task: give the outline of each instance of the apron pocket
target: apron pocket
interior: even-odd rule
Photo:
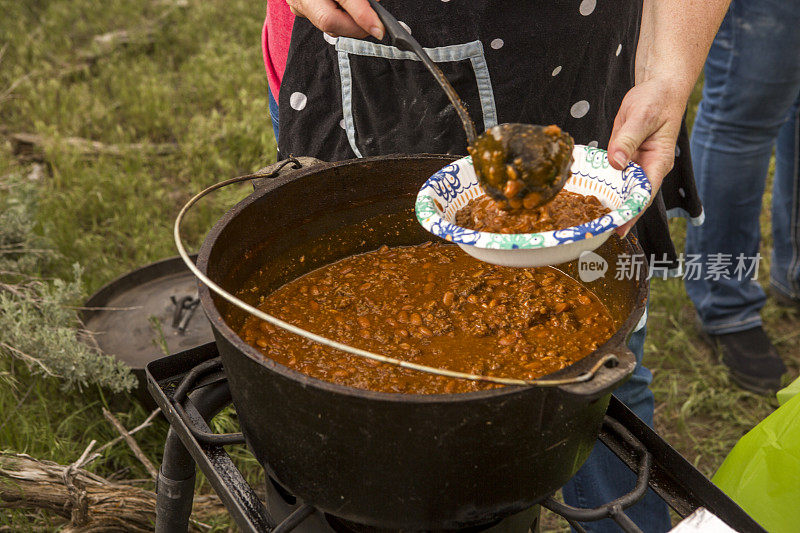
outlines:
[[[348,38],[339,37],[336,44],[341,84],[343,123],[351,148],[357,157],[393,153],[439,153],[466,154],[466,137],[458,116],[444,93],[416,55],[394,47]],[[486,61],[480,40],[463,44],[424,49],[442,70],[465,103],[479,133],[497,124],[497,115],[492,86]]]

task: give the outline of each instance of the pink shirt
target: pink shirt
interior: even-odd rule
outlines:
[[[294,16],[285,0],[269,0],[267,4],[266,17],[262,32],[262,51],[270,90],[274,98],[278,99],[279,91],[286,65],[294,20]]]

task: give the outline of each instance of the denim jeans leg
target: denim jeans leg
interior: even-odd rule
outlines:
[[[789,297],[800,299],[800,92],[794,105],[790,111],[788,120],[781,128],[778,137],[775,156],[776,160],[772,200],[772,214],[773,248],[770,270],[770,283],[777,290]]]
[[[278,138],[279,132],[279,119],[278,104],[272,93],[270,89],[268,89],[269,107],[269,111],[275,139],[277,145]]]
[[[734,0],[715,39],[705,65],[705,85],[691,139],[692,158],[699,191],[706,215],[704,226],[687,228],[686,256],[698,256],[703,267],[696,272],[686,272],[685,285],[707,332],[719,334],[745,330],[762,324],[759,312],[767,298],[756,281],[736,271],[737,257],[752,258],[759,252],[760,234],[759,219],[768,165],[775,139],[800,88],[800,3],[777,0]],[[707,269],[710,264],[727,265],[719,279]]]
[[[636,475],[602,443],[598,442],[585,463],[572,479],[563,487],[562,492],[567,504],[582,508],[594,508],[621,496],[634,488],[636,481]],[[628,346],[637,358],[637,365],[630,379],[614,392],[615,396],[630,408],[635,414],[649,425],[653,423],[654,401],[652,391],[648,388],[653,375],[642,363],[646,328],[644,326],[629,337]],[[624,512],[646,533],[668,531],[671,526],[668,508],[665,502],[654,492],[650,489],[640,501]],[[617,533],[620,527],[609,518],[602,521],[582,523],[587,532],[598,533]]]

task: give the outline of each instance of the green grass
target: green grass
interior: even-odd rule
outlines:
[[[180,205],[194,193],[215,182],[262,167],[274,160],[275,145],[268,117],[266,86],[259,43],[264,2],[227,1],[191,2],[126,0],[102,5],[84,0],[62,1],[6,2],[0,24],[5,49],[0,60],[0,133],[28,132],[56,139],[43,156],[48,170],[39,180],[37,229],[61,255],[38,274],[68,278],[74,261],[84,265],[87,295],[118,275],[155,260],[175,254],[170,228]],[[653,369],[657,428],[686,458],[710,476],[739,437],[776,407],[774,400],[746,393],[733,386],[697,334],[691,305],[679,280],[653,281],[645,363]],[[117,436],[100,412],[108,407],[128,428],[138,425],[148,413],[135,402],[94,389],[65,393],[54,380],[30,376],[22,362],[0,358],[0,448],[64,463],[74,462],[92,438],[102,444]],[[800,316],[769,303],[762,314],[794,377],[800,365]],[[247,185],[205,199],[185,225],[186,240],[193,248],[225,209],[247,193]],[[157,155],[138,149],[121,156],[84,157],[63,141],[72,135],[111,144],[142,143],[175,143],[176,153]],[[136,479],[148,475],[126,446],[119,443],[90,467],[100,475]],[[166,426],[161,421],[135,436],[147,455],[158,465]],[[17,159],[7,138],[0,134],[0,176],[29,173],[30,165]],[[48,526],[50,517],[18,513],[0,517],[0,526]],[[106,50],[93,37],[119,30],[129,30],[132,42]],[[231,451],[255,481],[259,469],[240,447]],[[236,417],[228,410],[214,421],[215,430],[236,429]],[[671,224],[678,249],[682,249],[686,223],[677,220]],[[762,218],[763,256],[769,257],[769,216]],[[693,118],[700,92],[696,90],[688,111]],[[224,517],[214,524],[224,530],[228,524]],[[81,59],[93,54],[97,57],[87,65]],[[768,279],[765,267],[759,279]]]
[[[3,35],[12,35],[0,68],[0,91],[25,75],[29,76],[0,107],[3,126],[9,131],[37,133],[57,138],[76,136],[109,143],[177,143],[177,153],[154,157],[136,150],[125,157],[102,156],[87,159],[64,147],[55,147],[47,155],[52,177],[41,200],[42,228],[65,257],[60,267],[76,259],[84,263],[88,288],[94,289],[115,275],[152,260],[175,254],[169,231],[178,206],[197,190],[224,178],[251,171],[274,160],[275,145],[268,117],[265,79],[258,42],[263,7],[256,2],[194,2],[183,8],[169,7],[172,2],[148,3],[128,1],[97,9],[93,2],[13,2],[1,23]],[[152,42],[127,44],[99,57],[92,66],[66,76],[60,75],[80,62],[81,54],[97,49],[92,37],[116,30],[143,31],[150,28]],[[195,245],[213,220],[245,190],[243,186],[239,193],[226,191],[202,205],[187,226],[187,240]],[[9,147],[4,145],[0,157],[10,159]]]

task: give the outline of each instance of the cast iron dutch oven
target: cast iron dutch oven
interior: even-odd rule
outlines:
[[[379,393],[346,387],[312,378],[267,359],[237,336],[245,314],[200,284],[201,304],[210,320],[229,381],[234,402],[248,446],[266,470],[288,492],[337,516],[367,525],[408,529],[448,529],[486,523],[533,505],[563,485],[582,465],[595,443],[611,391],[630,376],[636,361],[626,347],[626,338],[641,318],[647,294],[646,280],[617,279],[611,274],[587,285],[605,302],[620,327],[613,337],[585,359],[551,376],[577,376],[608,353],[616,354],[619,364],[601,369],[590,382],[553,387],[510,387],[462,394],[418,395]],[[225,214],[207,236],[198,255],[198,268],[228,291],[255,305],[266,287],[269,291],[311,270],[344,257],[390,245],[412,245],[435,239],[414,220],[413,205],[419,186],[430,175],[452,160],[453,156],[419,155],[370,158],[315,165],[269,181]],[[642,254],[636,243],[613,237],[596,252],[614,266],[618,254]],[[575,262],[558,267],[578,279]]]

